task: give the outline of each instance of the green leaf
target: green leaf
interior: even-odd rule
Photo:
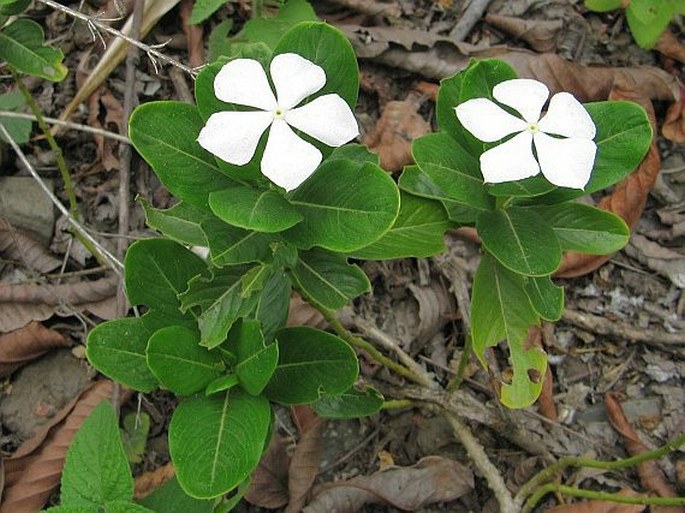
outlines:
[[[209,384],[208,384],[204,393],[208,396],[220,392],[228,390],[239,384],[238,377],[234,374],[226,374],[221,376]]]
[[[203,310],[202,314],[198,317],[198,323],[201,334],[201,345],[209,349],[216,347],[225,340],[229,330],[236,320],[249,314],[256,307],[258,295],[254,294],[248,297],[242,297],[242,277],[248,270],[243,266],[218,269],[211,278],[200,277],[190,281],[188,290],[179,296],[183,309],[186,310],[195,306],[201,306]]]
[[[257,292],[262,290],[266,281],[274,269],[270,264],[262,264],[254,267],[244,274],[241,280],[241,297],[246,298]]]
[[[211,216],[202,210],[189,204],[181,202],[168,209],[156,209],[148,202],[143,197],[138,199],[144,210],[146,218],[146,224],[150,227],[158,231],[167,237],[182,243],[198,246],[206,246],[207,242],[204,233],[201,228],[201,223]]]
[[[215,13],[218,9],[227,3],[227,0],[196,0],[193,5],[190,18],[190,24],[200,24]]]
[[[407,166],[404,169],[399,181],[399,186],[402,190],[419,197],[436,200],[440,202],[447,213],[449,219],[458,223],[473,224],[481,211],[466,206],[451,199],[446,192],[436,185],[428,175],[417,166]]]
[[[30,120],[5,117],[0,117],[0,122],[9,133],[11,138],[18,144],[23,144],[29,141],[32,128],[32,121]],[[26,105],[22,93],[18,91],[12,91],[0,95],[0,110],[13,111],[20,111]],[[0,135],[0,140],[7,142],[2,134]]]
[[[351,255],[355,258],[369,260],[382,260],[414,257],[423,258],[435,255],[444,251],[444,232],[454,225],[448,218],[444,208],[439,202],[402,192],[399,215],[390,230],[377,241],[371,245],[356,251]]]
[[[303,216],[278,192],[274,190],[260,190],[249,187],[233,187],[211,193],[209,199],[209,205],[217,216],[227,223],[244,229],[270,233],[283,231],[295,225],[303,220]]]
[[[534,211],[545,219],[546,223],[551,226],[559,241],[563,250],[570,250],[593,254],[608,254],[618,251],[626,245],[630,236],[630,230],[621,218],[610,212],[579,203],[564,203],[556,205],[532,207]]]
[[[161,181],[172,194],[187,203],[200,208],[209,209],[208,198],[211,192],[234,186],[236,182],[225,176],[217,165],[213,156],[195,142],[204,123],[195,106],[181,102],[164,101],[146,103],[136,108],[130,119],[129,135],[135,148],[151,166]]]
[[[621,8],[622,6],[622,0],[585,0],[585,6],[589,9],[596,12],[605,12]]]
[[[291,272],[294,281],[305,297],[322,308],[335,311],[341,308],[354,298],[371,290],[371,285],[365,274],[358,266],[349,264],[345,256],[319,249],[300,252],[297,266]]]
[[[30,4],[32,0],[0,0],[0,15],[7,16],[19,14],[26,10]]]
[[[306,327],[291,327],[280,330],[276,336],[279,346],[279,361],[275,372],[264,392],[269,400],[286,405],[312,403],[324,397],[341,394],[352,386],[358,374],[358,364],[355,352],[346,342],[335,336],[322,331]]]
[[[539,175],[521,180],[494,184],[486,184],[488,194],[498,197],[533,197],[545,194],[557,188],[545,179],[540,173]]]
[[[564,289],[554,284],[549,276],[542,277],[524,277],[524,288],[532,306],[539,316],[544,319],[553,322],[557,321],[562,317],[564,302]]]
[[[383,396],[373,387],[368,386],[361,389],[355,387],[351,388],[339,395],[324,398],[312,404],[312,409],[321,417],[335,419],[357,418],[371,415],[378,412],[382,407],[384,400]]]
[[[260,323],[255,320],[243,320],[232,327],[228,337],[227,349],[235,353],[239,361],[233,368],[241,385],[248,393],[255,396],[261,394],[274,373],[279,357],[278,344],[274,343],[267,344],[260,328]]]
[[[271,420],[271,409],[267,400],[261,396],[253,397],[237,388],[221,395],[197,396],[180,404],[174,413],[169,428],[169,450],[176,469],[179,483],[186,493],[196,498],[210,498],[219,496],[231,490],[248,477],[257,465],[263,451]]]
[[[327,158],[328,161],[335,160],[345,160],[357,162],[360,168],[366,163],[370,163],[379,166],[380,164],[380,158],[378,154],[372,152],[364,145],[352,143],[349,143],[342,146],[335,148]]]
[[[122,443],[127,459],[131,463],[137,463],[142,461],[142,456],[144,452],[150,428],[150,418],[147,413],[141,411],[137,412],[130,412],[124,416],[120,433]]]
[[[100,513],[100,508],[95,506],[78,506],[60,505],[43,510],[43,513]]]
[[[342,160],[334,160],[321,165],[315,174],[293,192],[290,201],[304,217],[305,220],[282,234],[287,240],[300,247],[306,249],[316,246],[339,252],[351,252],[373,243],[389,230],[397,216],[399,209],[399,190],[389,175],[376,165],[366,164],[359,168],[357,162]]]
[[[229,33],[233,29],[234,23],[233,19],[227,19],[213,27],[208,37],[207,47],[208,45],[208,62],[213,63],[223,56],[228,56],[231,54],[232,44],[228,37]]]
[[[323,88],[315,93],[318,97],[332,92],[341,96],[353,110],[356,104],[359,87],[359,72],[356,55],[351,45],[342,32],[328,24],[316,22],[304,22],[298,24],[284,35],[280,40],[274,51],[274,56],[283,53],[296,53],[323,68],[326,74],[326,83]]]
[[[673,15],[673,9],[669,2],[664,1],[660,2],[656,2],[653,0],[632,0],[626,10],[626,17],[632,34],[635,40],[640,47],[646,49],[654,48],[661,35],[668,26]]]
[[[474,280],[472,296],[472,335],[474,351],[483,365],[487,366],[484,350],[498,344],[501,340],[506,339],[510,353],[510,360],[513,370],[513,377],[511,383],[502,383],[501,402],[510,408],[521,408],[532,404],[540,394],[547,363],[545,352],[538,348],[526,349],[525,344],[528,331],[531,326],[538,324],[538,316],[532,307],[524,290],[523,278],[507,269],[486,253],[482,258]]]
[[[273,340],[275,333],[285,325],[287,319],[290,301],[292,284],[289,277],[283,270],[275,270],[268,278],[258,296],[257,303],[253,314],[254,318],[260,322],[265,340],[269,341]]]
[[[109,401],[102,401],[88,417],[73,438],[65,461],[61,482],[61,503],[71,506],[100,506],[110,501],[120,500],[129,501],[133,495],[133,479],[120,438],[117,418]]]
[[[141,318],[121,318],[101,323],[88,334],[86,349],[86,355],[91,364],[103,374],[112,379],[119,382],[132,389],[142,392],[150,392],[159,386],[157,378],[152,374],[147,365],[145,352],[151,332],[147,330]]]
[[[143,506],[139,505],[126,501],[112,501],[105,504],[104,509],[104,513],[155,513],[155,512]]]
[[[135,242],[128,249],[125,259],[125,280],[127,296],[133,305],[147,305],[153,315],[149,319],[157,322],[156,326],[170,324],[179,324],[194,318],[179,311],[180,305],[178,295],[186,290],[190,279],[206,271],[206,264],[202,259],[181,245],[173,241],[164,239],[148,239]],[[151,328],[153,324],[147,324]]]
[[[255,43],[260,42],[265,44],[270,48],[275,48],[283,36],[291,29],[301,22],[310,21],[318,21],[317,15],[307,0],[288,0],[285,4],[280,7],[275,17],[268,18],[264,17],[253,18],[246,22],[242,34],[250,43]]]
[[[211,352],[199,345],[200,339],[196,332],[187,328],[179,326],[170,326],[156,331],[149,340],[146,354],[148,365],[162,385],[178,395],[190,395],[203,389],[222,374],[224,367],[221,357],[215,352]]]
[[[216,218],[211,218],[202,222],[201,226],[209,246],[212,263],[218,267],[255,262],[263,262],[268,260],[271,254],[270,244],[274,236],[253,231],[246,230],[229,225]]]
[[[186,494],[180,486],[176,477],[174,477],[157,488],[149,495],[140,500],[140,504],[158,513],[212,513],[214,509],[214,501],[196,499]]]
[[[541,276],[548,275],[555,271],[561,262],[561,249],[556,235],[544,218],[538,215],[530,209],[512,207],[505,210],[500,209],[490,212],[486,212],[480,215],[476,224],[479,235],[485,248],[506,267],[517,273],[529,276]]]
[[[0,58],[19,71],[28,74],[54,81],[61,81],[66,77],[68,70],[62,63],[63,53],[59,50],[49,46],[44,46],[44,37],[43,30],[39,24],[26,18],[20,18],[5,26],[0,32]]]

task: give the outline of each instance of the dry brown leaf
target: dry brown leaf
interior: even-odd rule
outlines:
[[[299,419],[298,424],[301,435],[291,459],[288,471],[288,483],[289,501],[284,513],[296,513],[301,511],[318,472],[321,453],[321,433],[325,424],[324,420],[316,415],[310,407],[296,406],[292,410]]]
[[[655,47],[655,49],[664,55],[685,64],[685,46],[669,29],[662,33],[662,34]]]
[[[17,458],[9,458],[5,460],[5,494],[0,507],[0,513],[35,513],[42,508],[49,497],[58,486],[65,457],[73,437],[86,418],[101,401],[111,399],[114,384],[108,380],[102,380],[97,382],[81,396],[64,422],[52,430],[38,450]],[[121,394],[120,400],[124,401],[128,394]]]
[[[180,14],[183,30],[187,37],[188,59],[188,63],[191,68],[197,68],[205,64],[204,51],[203,28],[202,24],[193,25],[189,23],[190,18],[194,2],[193,0],[182,0],[180,8]]]
[[[675,285],[682,288],[685,287],[685,255],[657,243],[640,234],[634,234],[625,250],[627,254],[649,268],[666,277]]]
[[[562,20],[537,20],[495,15],[496,14],[487,14],[485,17],[485,22],[503,31],[508,34],[525,42],[534,50],[541,53],[552,52],[556,49],[556,40],[559,32],[563,26]]]
[[[172,462],[170,462],[150,472],[146,472],[136,477],[134,484],[134,497],[136,500],[140,500],[156,490],[160,486],[175,476],[175,468]]]
[[[268,448],[262,457],[257,468],[252,474],[250,485],[245,497],[248,502],[261,507],[271,509],[281,508],[287,504],[289,499],[288,486],[288,474],[289,458],[286,451],[287,447],[283,437],[275,435],[272,439]]]
[[[53,256],[35,237],[31,232],[11,226],[7,221],[0,219],[0,253],[7,259],[11,259],[20,262],[29,269],[40,272],[46,273],[58,268],[61,264],[61,260]]]
[[[638,455],[648,451],[648,447],[640,440],[638,435],[628,420],[617,398],[611,393],[606,393],[604,402],[609,421],[616,431],[623,437],[627,452],[632,456]],[[668,482],[663,472],[656,461],[648,460],[637,465],[637,472],[642,486],[647,489],[662,497],[676,497],[677,495],[672,487]],[[685,513],[685,506],[676,507],[658,508],[662,513]],[[657,507],[653,507],[651,511],[656,512]]]
[[[88,99],[88,122],[90,126],[111,131],[113,125],[119,134],[127,134],[123,116],[123,105],[108,89],[100,89],[91,95]],[[110,138],[106,138],[100,135],[93,135],[97,149],[97,154],[105,170],[110,171],[119,169],[120,165],[118,154],[118,143]]]
[[[7,377],[20,366],[43,355],[49,350],[56,347],[68,347],[72,344],[59,333],[49,329],[37,322],[33,322],[24,327],[0,336],[0,377]]]
[[[319,488],[318,493],[303,511],[307,513],[328,513],[332,511],[339,513],[352,513],[360,510],[367,503],[386,504],[402,510],[413,511],[433,503],[453,501],[471,491],[474,486],[474,478],[472,472],[465,466],[453,460],[437,456],[427,456],[411,467],[396,467],[367,476],[357,477],[347,481],[326,484]]]
[[[666,139],[679,144],[685,143],[685,86],[683,86],[681,90],[680,100],[672,104],[667,110],[662,128],[662,134]]]
[[[322,329],[327,327],[327,323],[319,311],[304,301],[298,293],[293,293],[290,303],[287,321],[287,326],[308,326]]]
[[[431,126],[418,112],[422,102],[422,96],[411,93],[405,100],[388,102],[385,107],[380,118],[374,128],[362,138],[362,142],[371,150],[379,154],[381,167],[388,171],[395,171],[400,169],[404,166],[413,162],[411,151],[411,141],[431,131]]]
[[[592,500],[560,505],[547,510],[547,513],[640,513],[647,508],[643,505],[626,504],[597,500]],[[621,495],[635,497],[641,495],[630,489],[625,488],[617,492]]]

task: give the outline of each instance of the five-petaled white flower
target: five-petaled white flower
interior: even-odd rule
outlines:
[[[479,98],[469,100],[455,107],[457,117],[462,125],[478,139],[485,142],[496,142],[512,134],[517,134],[510,139],[484,152],[480,158],[481,171],[486,182],[495,183],[519,180],[542,173],[549,182],[558,186],[583,189],[589,180],[596,153],[596,145],[593,140],[597,129],[588,113],[575,97],[565,92],[557,93],[551,98],[546,114],[540,118],[543,107],[549,96],[549,89],[540,82],[528,79],[514,79],[499,83],[493,89],[493,97],[500,103],[512,108],[521,115],[522,119],[511,114],[489,99]],[[533,154],[533,145],[537,158]]]
[[[313,173],[322,160],[322,154],[315,146],[299,137],[290,127],[297,129],[329,146],[338,147],[358,136],[358,126],[349,105],[337,94],[324,94],[299,107],[304,99],[322,89],[326,82],[326,74],[321,67],[295,53],[283,53],[273,58],[270,65],[270,75],[277,95],[273,93],[266,74],[260,63],[256,60],[240,58],[225,64],[214,79],[214,91],[217,98],[225,102],[254,108],[258,110],[224,111],[212,114],[199,134],[198,144],[224,161],[237,165],[247,164],[253,157],[262,134],[270,127],[261,163],[261,172],[273,182],[287,190],[296,188]]]

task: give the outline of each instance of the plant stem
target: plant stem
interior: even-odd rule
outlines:
[[[455,377],[448,383],[446,389],[448,392],[452,392],[458,389],[463,381],[466,370],[471,356],[473,352],[473,348],[471,335],[467,333],[464,349],[460,357]]]
[[[540,488],[530,497],[521,511],[524,513],[530,513],[538,502],[548,493],[555,492],[571,496],[586,498],[604,501],[628,504],[671,506],[676,506],[685,505],[685,497],[651,497],[629,496],[613,493],[586,490],[574,487],[556,483],[548,483]]]
[[[403,409],[410,408],[416,405],[416,403],[410,400],[387,400],[383,402],[382,409],[386,410],[399,409]]]
[[[47,123],[67,128],[97,135],[126,143],[130,143],[128,137],[106,130],[95,128],[90,126],[72,122],[59,120],[59,119],[43,116],[43,120]],[[37,117],[31,114],[2,110],[0,110],[0,118],[6,117],[7,118],[21,119],[33,121],[37,121]]]
[[[372,358],[382,365],[402,376],[420,385],[433,388],[433,384],[425,377],[416,373],[410,369],[385,356],[370,343],[354,335],[336,318],[334,314],[322,308],[317,308],[324,318],[338,335],[341,338],[351,345],[364,351]]]

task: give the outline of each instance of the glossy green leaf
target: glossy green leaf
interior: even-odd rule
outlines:
[[[641,48],[649,49],[655,46],[661,35],[667,27],[674,13],[674,8],[672,2],[668,0],[655,1],[653,0],[632,0],[626,9],[626,16],[630,30],[635,40]]]
[[[263,451],[271,420],[271,407],[263,396],[252,396],[238,389],[233,389],[226,393],[208,396],[196,396],[181,403],[174,412],[169,428],[169,450],[175,466],[179,483],[186,493],[196,498],[211,498],[227,493],[247,478],[257,465]]]
[[[596,12],[604,12],[614,10],[622,7],[622,0],[585,0],[585,6],[589,9]]]
[[[532,207],[534,211],[542,217],[551,226],[560,242],[562,249],[594,254],[608,254],[618,251],[626,245],[630,236],[630,230],[621,218],[610,212],[580,203],[564,203],[556,205]]]
[[[151,332],[147,330],[142,319],[130,317],[108,321],[100,324],[88,334],[86,346],[86,355],[91,364],[100,372],[106,376],[134,390],[142,392],[149,392],[157,388],[159,384],[157,379],[148,368],[146,360],[145,352]]]
[[[60,505],[43,510],[43,513],[100,513],[100,508],[95,506],[78,506]]]
[[[198,246],[206,246],[207,242],[204,233],[201,228],[201,222],[212,216],[205,211],[186,203],[181,202],[168,209],[156,209],[148,202],[142,198],[137,199],[144,209],[146,220],[146,224],[150,227],[158,231],[167,237],[182,243]]]
[[[348,264],[346,256],[319,249],[300,252],[297,266],[290,272],[297,287],[308,300],[327,310],[337,310],[341,308],[354,298],[371,290],[371,285],[365,273],[356,265]]]
[[[61,480],[61,503],[71,506],[100,506],[108,502],[118,500],[129,501],[133,496],[133,480],[128,462],[119,436],[118,420],[110,403],[104,399],[91,413],[74,436],[67,454]]]
[[[229,334],[227,348],[237,356],[238,362],[233,368],[241,385],[248,393],[255,396],[261,394],[267,384],[271,378],[276,367],[279,357],[278,343],[266,343],[258,321],[254,320],[245,320],[235,324]]]
[[[446,211],[440,202],[402,192],[400,210],[398,217],[390,230],[377,241],[371,245],[354,252],[351,256],[358,259],[375,260],[382,260],[414,257],[423,258],[435,255],[444,251],[444,232],[455,224],[448,219]]]
[[[150,338],[146,352],[148,365],[162,385],[178,395],[190,395],[203,389],[222,374],[224,368],[224,364],[219,354],[200,346],[200,338],[196,332],[187,328],[179,326],[171,326],[157,331]]]
[[[219,392],[223,392],[230,389],[239,384],[238,376],[234,374],[226,374],[216,379],[207,385],[205,392],[208,396]]]
[[[221,7],[226,4],[226,0],[196,0],[193,5],[190,18],[190,24],[200,24],[215,13]]]
[[[126,501],[113,501],[105,504],[104,507],[104,513],[155,513],[154,511],[143,506]]]
[[[211,193],[209,199],[209,204],[213,212],[221,219],[227,223],[244,229],[270,233],[283,231],[295,225],[303,220],[303,216],[278,192],[274,190],[260,190],[249,187],[234,187]]]
[[[207,39],[207,62],[213,63],[222,57],[227,57],[232,54],[233,44],[229,38],[229,34],[234,26],[234,19],[226,19],[213,27]],[[207,0],[211,2],[215,0]]]
[[[31,2],[31,0],[0,0],[0,15],[8,16],[13,15],[19,14],[27,9]]]
[[[267,279],[273,271],[273,267],[268,264],[262,264],[254,267],[244,274],[241,280],[241,291],[240,293],[242,298],[246,298],[257,292],[262,290]]]
[[[267,261],[271,255],[270,245],[274,236],[231,226],[216,218],[204,220],[201,225],[210,249],[210,257],[213,264],[219,267],[246,263]]]
[[[301,22],[310,21],[318,21],[318,17],[310,4],[307,0],[288,0],[279,9],[277,13],[274,17],[259,17],[253,18],[247,21],[240,35],[245,38],[251,43],[261,42],[271,48],[275,48],[282,37],[291,29]]]
[[[486,192],[480,170],[478,159],[471,154],[449,135],[443,132],[439,132],[424,136],[415,140],[412,146],[412,152],[415,161],[419,168],[428,175],[433,183],[446,194],[448,198],[456,202],[480,211],[486,211],[494,208],[494,200]]]
[[[269,342],[272,341],[276,332],[285,325],[288,315],[292,287],[290,277],[282,270],[275,270],[270,274],[258,296],[257,303],[254,310],[253,317],[260,322],[265,340]]]
[[[186,494],[180,486],[176,477],[173,477],[152,491],[153,492],[140,500],[140,504],[158,513],[212,513],[214,509],[214,501],[197,499]]]
[[[145,451],[145,448],[150,428],[150,416],[143,411],[134,411],[127,414],[123,417],[122,426],[120,432],[122,443],[127,459],[131,463],[138,463],[142,461],[142,457]]]
[[[32,128],[32,121],[30,120],[13,118],[0,116],[0,122],[9,133],[11,138],[18,144],[23,144],[29,141]],[[0,110],[20,112],[26,104],[21,91],[11,91],[0,95]],[[4,135],[0,134],[0,140],[6,141]]]
[[[196,141],[198,135],[204,124],[195,106],[181,102],[164,101],[146,103],[136,108],[131,117],[129,127],[129,135],[135,148],[151,166],[161,181],[172,194],[187,203],[200,208],[209,209],[208,198],[211,192],[235,186],[236,182],[224,175],[212,155],[203,149]]]
[[[371,415],[378,412],[382,407],[384,400],[383,396],[373,387],[368,386],[361,389],[353,387],[339,395],[324,398],[312,404],[312,408],[320,417],[336,419],[357,418]]]
[[[539,316],[544,319],[553,322],[558,321],[562,316],[564,304],[564,288],[554,284],[549,276],[542,277],[524,277],[524,288],[532,306]]]
[[[562,254],[558,239],[546,220],[530,209],[512,207],[505,210],[500,209],[490,212],[486,212],[480,215],[476,224],[479,235],[485,248],[506,267],[517,273],[529,276],[540,276],[549,275],[557,269],[560,263]]]
[[[291,327],[280,330],[276,336],[279,346],[279,361],[273,376],[264,392],[269,400],[286,405],[312,403],[324,397],[341,394],[352,386],[358,374],[358,364],[355,352],[346,342],[335,336],[322,331],[307,327]]]
[[[304,217],[304,221],[283,233],[284,238],[301,248],[308,249],[314,246],[319,246],[336,252],[351,252],[374,242],[390,229],[399,211],[399,190],[389,175],[376,165],[364,164],[360,169],[357,163],[344,160],[334,160],[322,164],[315,174],[293,192],[290,201]]]
[[[364,145],[353,143],[349,143],[334,149],[328,157],[327,161],[336,160],[346,160],[356,162],[360,168],[366,163],[370,163],[379,166],[380,164],[380,158],[378,154],[372,152]]]
[[[540,394],[547,361],[545,353],[539,348],[525,348],[525,342],[529,328],[539,322],[537,314],[531,305],[524,289],[523,277],[511,272],[486,253],[482,258],[474,280],[472,295],[472,336],[474,351],[483,365],[488,366],[484,351],[505,339],[508,345],[513,375],[511,383],[503,383],[501,390],[501,402],[510,408],[521,408],[532,404]]]
[[[556,188],[555,186],[546,180],[542,174],[521,180],[494,184],[486,184],[488,194],[498,197],[533,197],[542,195],[548,193]]]
[[[44,35],[42,27],[34,21],[24,18],[20,18],[4,26],[0,32],[0,59],[6,62],[20,72],[54,81],[61,81],[66,77],[68,70],[62,62],[64,54],[58,49],[44,45]]]

